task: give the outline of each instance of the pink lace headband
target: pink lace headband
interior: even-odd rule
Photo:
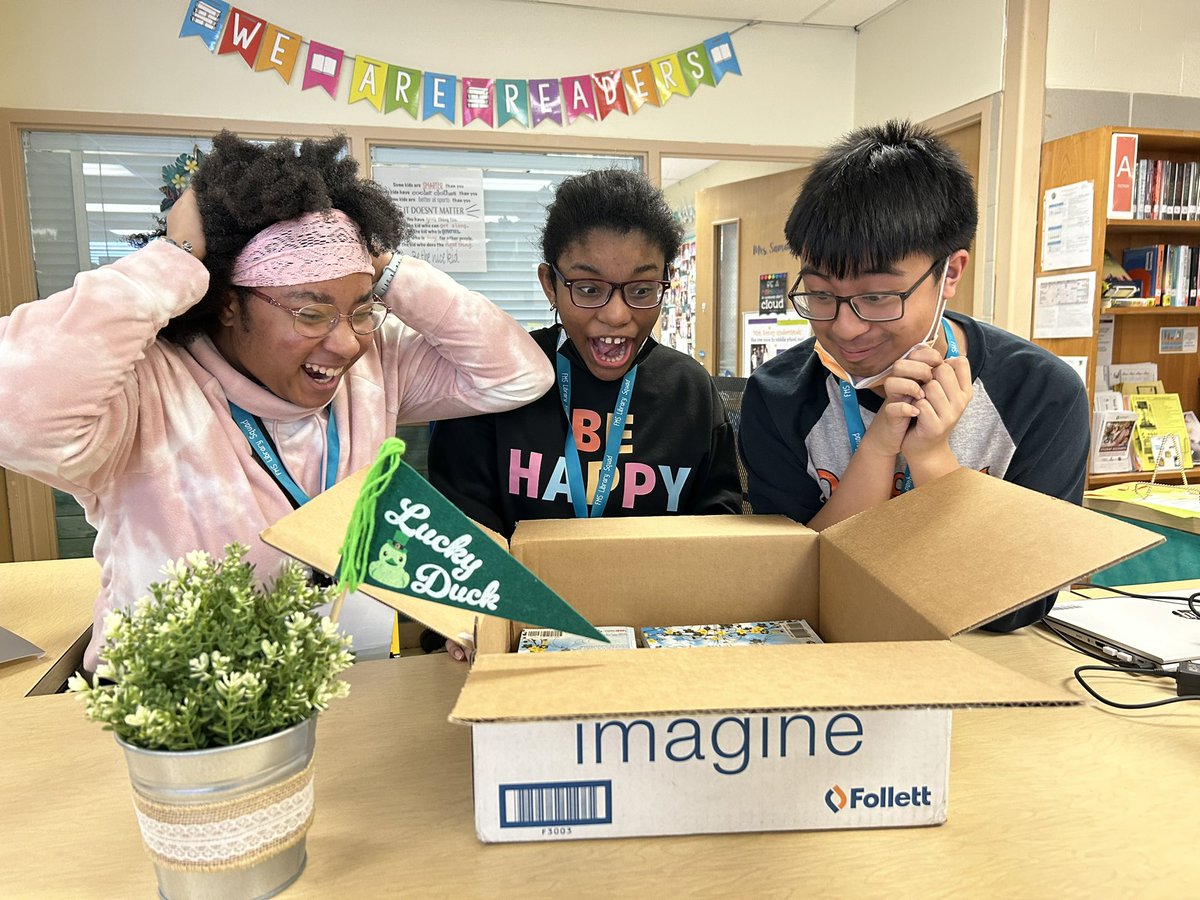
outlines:
[[[274,224],[255,235],[236,258],[231,275],[231,284],[248,287],[301,285],[335,279],[350,274],[362,272],[374,276],[374,267],[360,231],[352,219],[338,209],[306,213],[298,218]]]

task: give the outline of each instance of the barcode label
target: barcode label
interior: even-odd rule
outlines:
[[[500,828],[571,825],[611,824],[611,780],[500,785]]]

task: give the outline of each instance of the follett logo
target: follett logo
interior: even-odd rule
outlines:
[[[881,786],[873,791],[860,786],[851,787],[848,794],[838,785],[834,785],[825,794],[825,803],[834,815],[846,808],[886,809],[890,808],[931,806],[930,787],[913,785],[908,790],[899,790],[894,786]]]
[[[843,790],[837,785],[835,785],[825,793],[825,801],[831,812],[836,813],[845,808],[848,800],[847,796]]]

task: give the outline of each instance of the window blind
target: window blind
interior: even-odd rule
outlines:
[[[429,166],[443,168],[482,170],[484,198],[486,273],[453,272],[453,278],[471,289],[480,292],[527,327],[533,328],[551,324],[552,315],[537,278],[537,265],[543,261],[539,242],[547,208],[559,183],[568,176],[595,169],[618,168],[641,172],[642,160],[637,156],[417,148],[393,146],[373,146],[371,150],[371,175],[379,181],[391,167]]]

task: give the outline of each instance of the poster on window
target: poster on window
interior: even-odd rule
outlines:
[[[421,166],[381,168],[375,178],[390,194],[402,211],[412,231],[412,236],[401,249],[407,254],[427,261],[445,272],[482,273],[487,271],[485,237],[483,169]]]
[[[742,327],[741,377],[747,377],[765,362],[813,335],[812,330],[807,320],[799,317],[763,316],[752,313],[744,313]]]

